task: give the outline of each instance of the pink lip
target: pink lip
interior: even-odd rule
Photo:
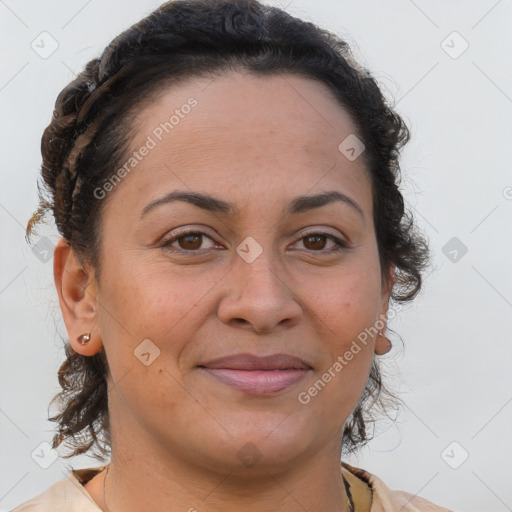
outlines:
[[[222,358],[200,365],[201,369],[217,380],[238,390],[251,394],[263,394],[276,393],[292,386],[302,379],[311,368],[307,363],[293,356],[285,354],[277,354],[270,356],[260,357],[249,354],[242,354]]]
[[[239,390],[251,394],[265,394],[279,392],[291,386],[296,383],[304,377],[308,370],[304,369],[270,370],[241,370],[225,369],[203,368],[203,370],[216,379],[221,382]]]

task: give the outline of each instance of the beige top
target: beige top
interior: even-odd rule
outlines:
[[[365,471],[342,462],[342,472],[349,485],[349,490],[352,496],[355,512],[395,512],[399,510],[403,512],[453,512],[448,509],[435,505],[424,499],[405,492],[391,490],[377,477]],[[41,494],[15,508],[12,512],[98,512],[102,511],[82,485],[88,481],[105,467],[99,467],[72,471],[66,479],[54,484]]]

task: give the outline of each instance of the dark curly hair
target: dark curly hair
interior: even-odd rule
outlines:
[[[405,210],[400,185],[399,151],[409,139],[409,132],[401,117],[389,106],[372,74],[356,63],[346,42],[330,32],[292,16],[278,8],[263,5],[255,0],[175,0],[166,3],[114,39],[99,57],[88,62],[83,70],[58,96],[52,118],[42,137],[42,179],[38,181],[39,207],[28,222],[26,237],[29,243],[35,227],[51,210],[58,230],[81,262],[91,264],[100,283],[101,279],[99,224],[105,202],[96,197],[94,190],[106,183],[126,157],[135,129],[132,122],[136,114],[170,86],[192,77],[219,77],[226,71],[243,69],[259,75],[293,74],[314,79],[328,86],[342,107],[349,112],[365,145],[364,158],[371,179],[375,229],[383,280],[393,264],[396,278],[391,297],[397,304],[412,300],[421,289],[423,272],[429,261],[428,245],[423,235],[417,230],[411,214]],[[72,449],[66,458],[86,452],[99,459],[110,454],[111,446],[106,378],[108,365],[103,347],[94,357],[77,354],[66,340],[66,359],[58,373],[62,390],[54,399],[59,401],[59,414],[49,418],[59,425],[53,440],[54,449],[64,442]],[[343,450],[347,453],[354,452],[369,440],[368,424],[374,421],[374,405],[385,405],[384,396],[395,398],[384,386],[375,356],[367,384],[356,407],[344,425]]]

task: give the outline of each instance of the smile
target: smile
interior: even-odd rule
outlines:
[[[303,369],[271,370],[245,370],[219,369],[203,368],[209,375],[221,382],[241,391],[252,394],[264,394],[275,393],[287,389],[303,379],[306,374],[309,370]]]
[[[199,366],[200,369],[216,380],[237,390],[250,394],[260,395],[277,393],[291,387],[301,381],[312,368],[305,362],[293,356],[285,354],[280,354],[264,357],[260,357],[249,354],[243,354],[217,359]]]

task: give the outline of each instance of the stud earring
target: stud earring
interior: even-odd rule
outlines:
[[[87,334],[82,334],[82,335],[78,337],[78,341],[82,346],[87,344],[90,340],[91,335],[89,334],[91,333],[85,333]]]

